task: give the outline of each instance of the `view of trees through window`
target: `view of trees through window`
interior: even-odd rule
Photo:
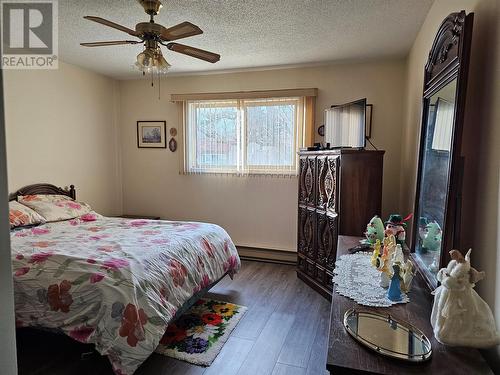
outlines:
[[[287,104],[282,105],[267,105],[252,106],[247,108],[247,165],[264,166],[268,165],[279,166],[290,166],[293,164],[295,149],[295,105]]]
[[[226,171],[253,170],[263,171],[267,168],[278,169],[291,169],[295,168],[297,137],[297,115],[299,99],[242,100],[211,102],[206,101],[191,103],[188,108],[189,128],[188,134],[191,138],[188,143],[193,149],[191,155],[190,168],[201,170],[222,170]]]
[[[236,167],[238,154],[238,112],[237,107],[202,107],[196,109],[196,164],[199,166],[214,166]]]

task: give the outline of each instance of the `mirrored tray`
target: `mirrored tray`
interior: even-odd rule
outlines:
[[[432,349],[430,341],[420,330],[408,323],[403,321],[398,321],[388,314],[381,314],[369,311],[351,309],[345,312],[343,324],[348,333],[358,342],[382,355],[389,357],[411,362],[420,362],[428,360],[432,354]]]

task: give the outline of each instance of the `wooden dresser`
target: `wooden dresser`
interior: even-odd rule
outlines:
[[[411,301],[407,304],[400,304],[385,308],[365,307],[359,305],[349,298],[334,293],[332,297],[327,360],[327,368],[332,375],[372,374],[403,375],[493,375],[492,371],[485,360],[477,349],[460,347],[451,347],[440,344],[434,337],[430,321],[433,299],[431,293],[420,274],[416,275],[409,296]],[[419,364],[405,362],[386,358],[362,346],[351,337],[343,327],[343,319],[345,312],[352,308],[359,308],[380,313],[387,313],[398,319],[407,321],[419,328],[431,341],[433,353],[429,361]],[[346,254],[349,248],[359,243],[359,237],[339,236],[337,257]]]
[[[330,300],[332,291],[332,272],[335,261],[338,235],[362,235],[369,220],[375,215],[381,215],[382,184],[384,151],[348,150],[309,151],[299,152],[300,163],[298,205],[298,265],[297,273],[299,277]]]

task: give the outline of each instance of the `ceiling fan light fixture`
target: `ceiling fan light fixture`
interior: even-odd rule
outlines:
[[[161,48],[157,48],[155,55],[154,64],[160,72],[164,73],[168,72],[167,71],[171,66],[166,60],[162,54]]]
[[[136,66],[141,72],[147,73],[166,74],[169,68],[170,68],[170,64],[166,61],[162,54],[160,49],[158,48],[155,50],[151,48],[147,48],[137,56]]]
[[[83,47],[93,47],[144,44],[144,50],[138,54],[136,60],[132,66],[137,69],[145,75],[150,73],[153,80],[155,72],[159,79],[161,74],[166,74],[170,67],[170,65],[163,56],[162,52],[159,45],[164,46],[172,51],[202,60],[212,63],[217,63],[220,59],[220,55],[197,48],[173,42],[173,41],[197,35],[203,34],[203,31],[197,26],[187,21],[178,24],[167,28],[160,24],[155,22],[154,17],[159,13],[162,6],[162,0],[134,0],[142,5],[145,11],[150,17],[149,22],[140,22],[135,25],[135,30],[130,28],[97,16],[84,16],[85,19],[95,22],[110,28],[124,32],[137,38],[137,40],[126,40],[80,43]]]

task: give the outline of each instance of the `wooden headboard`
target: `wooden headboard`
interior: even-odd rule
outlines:
[[[21,188],[15,192],[9,195],[9,201],[16,200],[18,196],[27,195],[35,195],[39,194],[44,195],[54,195],[52,194],[65,195],[71,197],[72,199],[76,199],[76,191],[74,185],[70,185],[69,189],[67,188],[61,188],[51,184],[43,183],[39,183],[26,186]]]

